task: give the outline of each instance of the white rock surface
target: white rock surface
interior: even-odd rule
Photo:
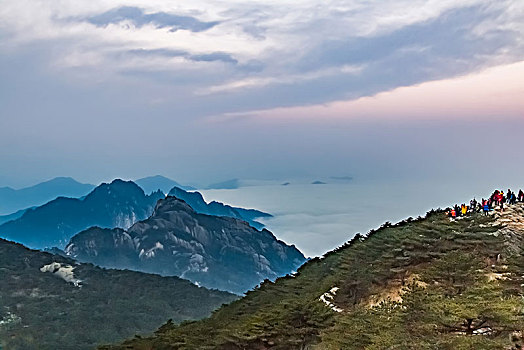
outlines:
[[[63,264],[56,262],[50,263],[52,264],[45,265],[40,268],[40,271],[44,273],[48,272],[52,273],[61,278],[67,282],[72,284],[77,287],[81,287],[81,280],[74,277],[74,267],[70,265]]]

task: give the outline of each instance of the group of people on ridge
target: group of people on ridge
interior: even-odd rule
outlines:
[[[466,216],[469,213],[477,213],[482,211],[486,215],[488,215],[490,211],[494,210],[497,205],[501,211],[504,211],[504,204],[515,204],[518,202],[524,202],[524,193],[521,188],[517,194],[508,189],[506,193],[501,190],[495,190],[491,196],[487,199],[482,198],[482,199],[479,203],[475,198],[470,201],[469,206],[465,204],[455,205],[446,213],[450,218],[454,218]]]

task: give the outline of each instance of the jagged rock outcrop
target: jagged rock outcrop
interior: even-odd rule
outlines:
[[[60,197],[42,206],[27,210],[20,218],[0,225],[0,237],[15,241],[26,245],[32,248],[58,247],[63,248],[72,236],[82,230],[95,225],[102,227],[112,228],[117,227],[128,228],[137,221],[147,218],[152,212],[158,199],[164,198],[164,194],[159,191],[147,196],[142,189],[134,183],[117,179],[109,184],[104,183],[97,187],[85,197],[80,199]]]
[[[298,268],[305,260],[301,252],[296,248],[276,239],[272,233],[265,229],[260,231],[252,227],[245,221],[233,218],[213,216],[197,213],[185,202],[175,197],[169,197],[159,201],[151,217],[135,224],[127,230],[91,228],[74,236],[66,248],[66,254],[79,260],[91,262],[101,266],[125,268],[164,275],[176,275],[203,286],[241,293],[251,289],[265,279],[273,279],[291,272]]]
[[[272,217],[272,215],[255,209],[247,209],[229,206],[219,202],[214,201],[207,203],[199,192],[189,192],[177,187],[173,187],[168,194],[169,196],[173,196],[183,200],[188,204],[198,213],[219,216],[224,216],[231,217],[247,221],[252,226],[258,229],[262,229],[264,225],[255,219]]]
[[[151,176],[138,179],[133,181],[138,185],[144,190],[146,194],[154,192],[160,190],[165,193],[168,193],[174,186],[179,187],[188,190],[193,190],[194,188],[190,186],[184,186],[169,178],[159,175],[154,175],[156,176]]]

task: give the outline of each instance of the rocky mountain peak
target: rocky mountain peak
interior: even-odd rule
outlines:
[[[92,226],[96,226],[109,228],[120,227],[126,229],[138,221],[147,218],[153,211],[158,200],[166,196],[160,191],[154,192],[147,196],[140,187],[131,181],[117,179],[109,183],[104,183],[98,186],[84,198],[69,198],[59,197],[41,206],[27,211],[17,219],[0,225],[0,232],[4,237],[27,245],[33,248],[42,248],[56,246],[62,248],[70,239],[75,234]]]
[[[164,275],[173,275],[188,279],[199,285],[230,291],[239,294],[251,289],[265,279],[273,279],[296,270],[306,259],[296,248],[276,239],[272,233],[266,230],[260,231],[252,227],[244,220],[228,217],[222,217],[198,213],[184,201],[172,195],[158,201],[152,215],[147,219],[136,223],[126,231],[106,230],[91,228],[73,237],[65,250],[74,258],[108,267],[124,268]]]
[[[174,196],[166,196],[164,200],[159,200],[156,205],[154,211],[153,216],[161,215],[165,213],[181,211],[182,212],[192,213],[196,214],[196,211],[187,203],[185,201]]]
[[[109,183],[103,183],[95,188],[86,198],[111,197],[115,198],[123,196],[128,198],[139,197],[144,197],[145,195],[144,190],[132,181],[125,181],[120,179],[116,179]]]
[[[269,214],[255,209],[247,209],[234,207],[215,201],[207,203],[199,192],[190,192],[178,187],[174,187],[169,191],[168,196],[173,196],[183,200],[188,204],[198,213],[218,216],[227,217],[231,217],[247,221],[252,226],[258,229],[264,228],[264,225],[257,220],[260,218],[268,218],[273,216]]]

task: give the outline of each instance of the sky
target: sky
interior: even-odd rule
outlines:
[[[499,181],[516,174],[524,174],[524,17],[523,0],[384,0],[204,1],[176,2],[164,0],[1,0],[0,19],[0,186],[22,187],[57,176],[71,176],[83,182],[96,183],[118,177],[131,179],[160,173],[181,182],[200,184],[235,178],[264,180],[340,176],[360,178],[428,179],[446,177],[473,180],[492,175]]]

